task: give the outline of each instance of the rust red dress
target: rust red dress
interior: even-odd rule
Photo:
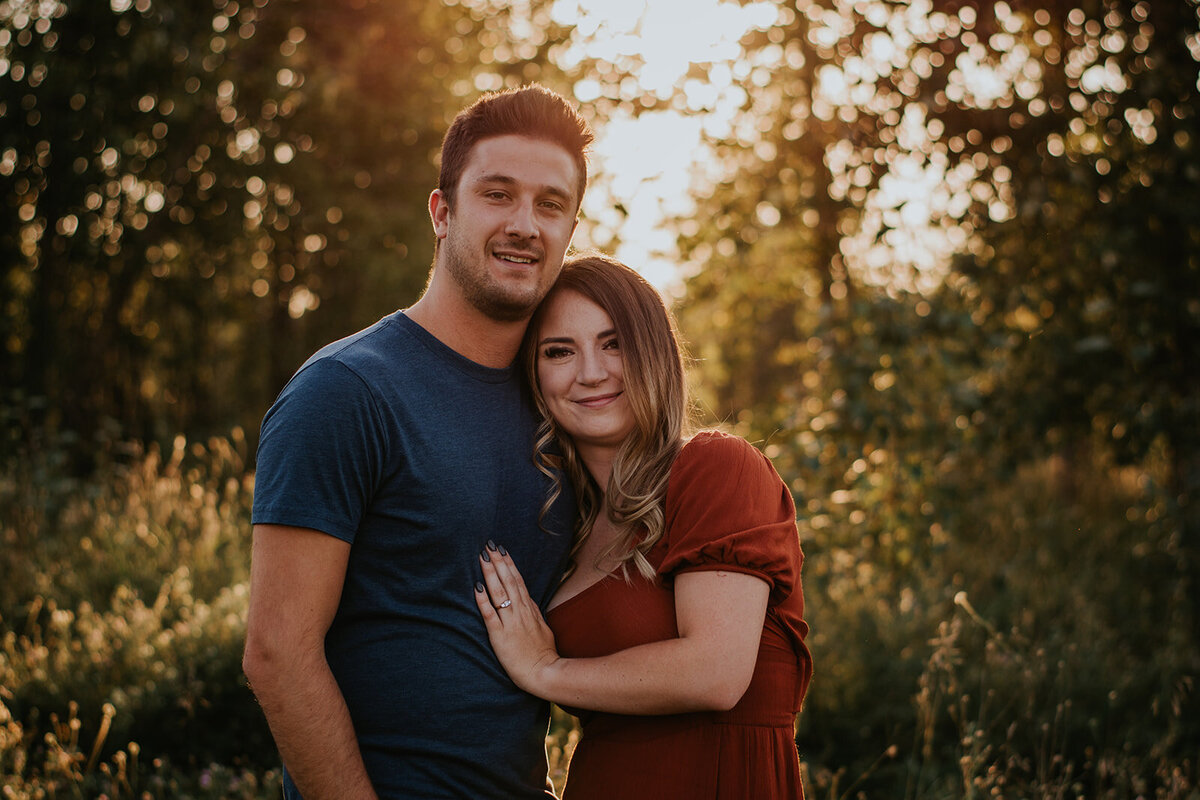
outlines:
[[[672,583],[675,576],[688,571],[721,570],[755,575],[770,584],[769,600],[755,671],[747,692],[731,711],[654,716],[632,716],[578,710],[584,733],[570,762],[564,800],[771,800],[803,797],[793,726],[812,673],[800,579],[802,559],[791,496],[767,458],[741,438],[710,432],[699,434],[684,446],[671,470],[665,504],[665,535],[647,556],[659,575],[653,582],[634,577],[632,586],[619,576],[609,576],[553,608],[547,616],[562,657],[597,657],[649,642],[678,637]]]

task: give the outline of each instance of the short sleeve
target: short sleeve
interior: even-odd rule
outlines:
[[[374,396],[361,378],[346,365],[329,358],[310,363],[294,376],[263,419],[258,450],[252,519],[255,524],[273,524],[312,528],[351,543],[379,480],[386,444]]]
[[[665,554],[657,571],[666,584],[678,573],[705,570],[723,570],[755,575],[771,586],[770,601],[775,605],[789,596],[798,585],[802,559],[791,494],[765,456],[742,438],[715,432],[701,433],[686,444],[671,469],[665,506]]]

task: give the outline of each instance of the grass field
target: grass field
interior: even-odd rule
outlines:
[[[1074,502],[1063,503],[1053,462],[1014,475],[977,499],[959,530],[924,530],[919,548],[856,535],[851,516],[801,528],[808,560],[804,571],[817,675],[796,732],[810,798],[1196,798],[1200,732],[1195,695],[1198,666],[1196,621],[1178,529],[1149,464],[1137,469],[1092,465]],[[253,486],[244,436],[200,443],[177,440],[171,450],[114,449],[91,479],[71,479],[59,451],[50,447],[7,462],[0,478],[0,783],[3,797],[253,798],[279,795],[276,751],[239,668],[248,590],[249,515]],[[557,710],[548,740],[552,776],[559,782],[577,735],[571,718]]]

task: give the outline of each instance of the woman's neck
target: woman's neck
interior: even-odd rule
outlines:
[[[605,446],[581,446],[577,444],[576,447],[580,460],[599,488],[602,497],[607,494],[609,482],[617,448]],[[602,501],[602,514],[606,512],[607,508],[606,502]]]

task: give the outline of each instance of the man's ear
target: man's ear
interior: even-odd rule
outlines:
[[[442,239],[446,238],[449,222],[450,206],[445,196],[439,188],[430,193],[429,202],[429,211],[433,228],[437,238]]]

